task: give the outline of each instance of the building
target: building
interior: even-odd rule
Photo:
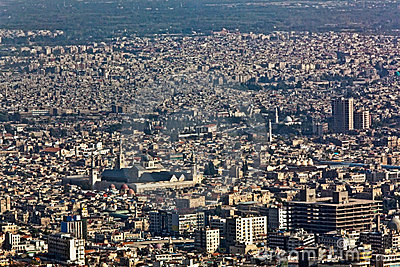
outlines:
[[[267,236],[267,224],[268,224],[266,216],[261,216],[257,217],[245,217],[227,218],[227,245],[234,245],[237,243],[243,243],[247,245],[256,244],[265,241]]]
[[[161,210],[159,211],[153,211],[149,213],[149,221],[150,225],[149,228],[150,232],[154,235],[168,234],[177,235],[182,234],[186,232],[193,232],[197,229],[205,228],[205,216],[204,212],[188,213],[178,213],[174,211],[165,211]]]
[[[219,248],[220,244],[220,229],[201,228],[195,231],[195,246],[198,251],[203,251],[208,253],[212,253],[216,252]]]
[[[80,239],[87,239],[87,223],[85,219],[82,219],[80,215],[76,215],[74,216],[64,216],[63,220],[61,223],[61,232],[70,234],[74,237]]]
[[[196,197],[190,197],[180,198],[176,199],[176,205],[178,209],[190,209],[194,208],[201,207],[205,206],[205,196],[198,196]]]
[[[226,220],[225,218],[221,218],[217,216],[211,216],[213,217],[209,218],[209,222],[210,228],[215,229],[219,229],[220,231],[220,235],[225,236],[226,232]]]
[[[392,246],[392,237],[391,233],[379,231],[380,232],[364,232],[360,233],[360,242],[363,244],[367,244],[371,245],[371,249],[375,252],[382,253],[387,249],[391,248]]]
[[[321,136],[328,131],[328,125],[327,123],[323,123],[317,122],[319,123],[313,123],[313,134],[316,135]]]
[[[383,254],[374,254],[372,260],[371,259],[372,266],[381,267],[393,267],[400,266],[400,252],[386,252]]]
[[[85,240],[76,238],[69,234],[59,233],[57,234],[53,234],[48,237],[48,253],[49,257],[62,264],[68,264],[85,265]]]
[[[59,233],[55,234],[49,236],[48,241],[48,248],[49,252],[48,253],[49,257],[62,264],[68,264],[85,265],[85,240],[76,238],[69,234]]]
[[[333,248],[334,251],[343,251],[356,247],[356,242],[359,238],[359,234],[355,233],[338,233],[334,231],[330,232],[318,235],[318,243],[324,245],[328,248]]]
[[[293,250],[300,247],[307,247],[314,246],[315,244],[315,236],[313,233],[309,233],[305,231],[302,229],[296,229],[296,231],[292,233],[289,237],[287,241],[287,250]]]
[[[269,207],[267,210],[267,215],[266,213],[268,220],[268,229],[269,231],[274,230],[286,230],[287,228],[287,212],[286,207],[279,206],[276,207]]]
[[[229,177],[241,179],[239,178],[243,178],[243,171],[241,167],[237,166],[232,166],[229,170]]]
[[[173,213],[172,216],[172,221],[171,219],[172,225],[171,226],[172,233],[178,234],[182,234],[186,232],[194,232],[195,229],[199,229],[204,227],[205,225],[205,216],[204,212],[199,212],[195,213],[191,213],[183,214]]]
[[[111,107],[111,113],[126,113],[128,110],[126,106],[117,105],[113,104]]]
[[[17,233],[17,232],[20,227],[18,225],[11,223],[2,223],[1,222],[0,227],[1,232],[5,233],[9,232],[14,234]]]
[[[389,249],[394,249],[396,250],[400,248],[400,221],[397,217],[393,217],[391,221],[385,226],[381,227],[378,231],[368,231],[360,233],[360,243],[365,244],[370,244],[373,252],[378,253],[383,253]]]
[[[292,232],[284,231],[268,232],[267,243],[269,248],[279,248],[287,251],[295,249],[299,247],[306,247],[315,245],[315,235],[311,233],[308,233],[302,229],[295,229],[297,230]]]
[[[347,262],[351,263],[351,266],[369,267],[371,266],[371,262],[372,254],[371,247],[368,245],[363,245],[356,248],[345,253],[344,252],[344,257]]]
[[[122,154],[118,158],[116,168],[104,170],[101,175],[101,183],[97,186],[104,189],[108,187],[112,184],[119,186],[126,184],[137,193],[142,193],[146,191],[151,191],[159,189],[174,188],[181,188],[194,186],[197,183],[201,182],[201,175],[198,174],[197,166],[194,166],[190,173],[173,172],[165,169],[161,164],[156,161],[149,155],[144,155],[141,160],[141,164],[137,164],[131,167],[125,167],[123,161],[121,160]]]
[[[332,104],[333,127],[332,127],[334,132],[338,132],[341,133],[349,131],[354,129],[354,99],[352,98],[345,98],[341,97],[343,98],[339,98],[332,100],[331,106]]]
[[[380,213],[381,209],[380,202],[372,200],[348,198],[348,192],[334,192],[332,197],[316,198],[315,189],[305,189],[300,191],[300,201],[290,201],[286,203],[288,210],[288,225],[289,229],[295,229],[302,228],[309,232],[320,233],[324,233],[332,231],[349,230],[363,231],[368,230],[373,226],[374,218]]]
[[[371,124],[371,118],[370,114],[368,110],[362,110],[354,112],[354,128],[357,129],[366,129],[370,128]]]
[[[11,199],[8,195],[7,197],[4,197],[0,199],[0,214],[11,210]]]
[[[7,232],[5,236],[4,244],[3,245],[4,249],[9,250],[17,250],[16,247],[20,244],[21,238],[22,237],[18,234],[14,234],[9,232]]]

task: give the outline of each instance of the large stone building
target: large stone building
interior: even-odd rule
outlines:
[[[380,202],[372,200],[348,198],[348,192],[334,192],[333,198],[329,197],[319,198],[316,197],[315,189],[303,189],[300,194],[300,201],[291,201],[287,202],[288,212],[288,225],[290,229],[295,229],[302,228],[310,232],[314,232],[323,233],[331,231],[346,230],[353,230],[362,231],[371,229],[375,217],[380,214]]]
[[[153,160],[151,156],[146,155],[142,157],[141,164],[130,167],[124,167],[122,163],[117,164],[117,168],[104,171],[101,176],[101,181],[97,186],[104,189],[112,184],[119,186],[126,184],[137,193],[159,189],[190,187],[201,182],[201,176],[198,171],[196,163],[194,164],[190,173],[168,171],[160,164]]]

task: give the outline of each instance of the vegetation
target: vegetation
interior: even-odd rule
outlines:
[[[397,30],[400,25],[397,2],[385,0],[361,1],[350,1],[338,0],[329,2],[313,0],[307,2],[294,0],[288,1],[283,6],[282,1],[272,0],[257,0],[249,2],[242,0],[156,0],[152,1],[138,0],[123,0],[119,1],[91,0],[86,1],[70,0],[23,0],[19,1],[9,0],[3,0],[0,15],[0,28],[31,30],[47,29],[52,30],[63,30],[65,34],[52,39],[56,43],[84,42],[90,40],[104,40],[115,36],[159,34],[190,34],[194,31],[203,33],[207,33],[224,28],[246,32],[264,33],[278,30],[285,31],[289,30],[304,31],[328,31],[347,30],[361,32],[369,32],[374,31],[385,32]],[[25,42],[33,38],[23,36],[16,39],[3,38],[5,43]],[[50,42],[46,37],[36,37],[36,42]]]

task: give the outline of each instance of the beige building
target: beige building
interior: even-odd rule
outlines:
[[[189,197],[176,199],[176,205],[178,209],[187,209],[200,207],[205,206],[205,196],[199,196],[197,197]]]

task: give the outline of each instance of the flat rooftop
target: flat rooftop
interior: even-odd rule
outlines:
[[[357,204],[371,204],[380,202],[375,200],[361,199],[349,198],[347,203],[333,203],[333,201],[332,197],[325,197],[323,198],[317,198],[316,201],[312,202],[300,201],[289,201],[288,203],[310,204],[314,204],[328,206],[351,206]]]

